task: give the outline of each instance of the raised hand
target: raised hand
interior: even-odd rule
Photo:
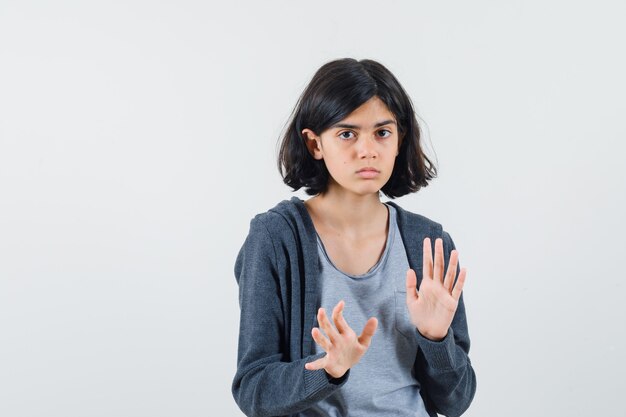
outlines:
[[[315,326],[312,330],[312,336],[316,343],[326,352],[326,356],[305,364],[307,370],[323,369],[334,378],[339,378],[344,375],[347,370],[357,363],[367,350],[377,327],[377,319],[373,316],[367,321],[359,338],[355,332],[349,327],[342,314],[345,303],[342,299],[333,309],[332,316],[335,326],[329,320],[324,309],[320,308],[317,316],[319,325],[327,337]]]
[[[435,259],[433,264],[431,243],[429,238],[425,238],[423,244],[423,277],[418,294],[416,290],[416,273],[411,269],[407,270],[406,284],[407,296],[406,301],[411,321],[423,336],[432,340],[439,341],[445,337],[453,319],[464,284],[467,272],[466,268],[462,267],[455,285],[455,279],[458,261],[458,254],[457,250],[452,250],[447,271],[444,279],[444,261],[443,242],[441,238],[436,239],[435,246]]]

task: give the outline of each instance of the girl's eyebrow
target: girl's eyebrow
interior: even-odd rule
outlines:
[[[333,128],[346,128],[357,129],[361,129],[361,126],[343,123],[338,123],[330,127]],[[385,125],[390,124],[395,124],[397,123],[393,120],[387,120],[381,121],[372,126],[375,128]]]

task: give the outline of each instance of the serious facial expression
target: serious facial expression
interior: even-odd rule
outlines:
[[[324,131],[318,137],[310,129],[304,129],[303,133],[308,139],[309,148],[315,159],[323,159],[331,177],[328,189],[339,187],[343,190],[362,195],[378,192],[389,179],[392,173],[399,146],[399,140],[397,124],[394,116],[380,98],[374,96],[351,113],[345,118]]]

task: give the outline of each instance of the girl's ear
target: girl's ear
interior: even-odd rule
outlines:
[[[309,152],[314,158],[314,159],[319,160],[323,159],[323,156],[321,144],[321,138],[316,135],[312,130],[306,128],[302,130],[302,135],[305,141],[305,143]]]

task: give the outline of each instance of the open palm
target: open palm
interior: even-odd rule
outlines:
[[[318,309],[318,321],[320,328],[312,328],[312,336],[316,343],[326,352],[326,356],[305,364],[305,368],[309,370],[325,369],[328,374],[335,378],[343,376],[345,372],[358,362],[368,349],[377,327],[378,322],[375,317],[371,317],[366,323],[359,337],[348,324],[343,316],[345,303],[342,299],[333,309],[332,317],[335,325],[334,327],[323,308]],[[326,336],[319,329],[324,329]]]
[[[462,268],[455,285],[455,279],[458,261],[458,253],[456,249],[451,252],[448,268],[444,278],[444,261],[443,242],[441,238],[435,240],[435,258],[433,262],[430,238],[425,238],[423,244],[423,277],[418,293],[416,289],[417,278],[415,272],[411,268],[407,272],[406,284],[407,294],[406,301],[411,321],[423,336],[432,340],[439,341],[445,337],[455,314],[466,277],[466,268]]]

